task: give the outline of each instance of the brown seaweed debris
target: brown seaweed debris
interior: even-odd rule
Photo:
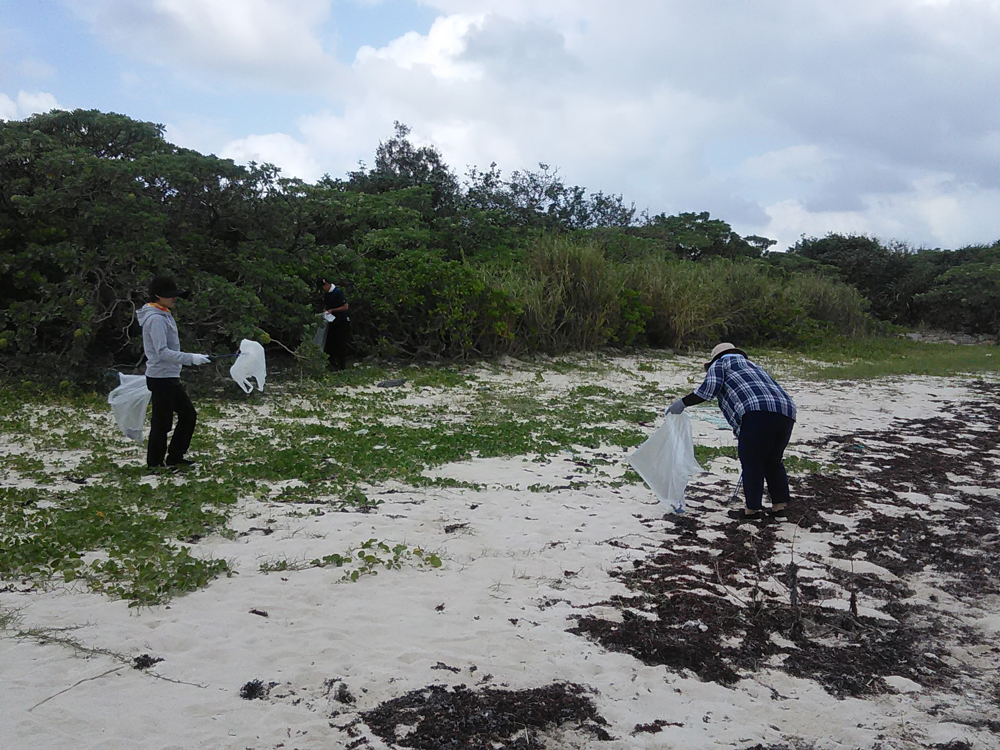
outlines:
[[[555,683],[544,687],[515,691],[488,688],[476,691],[461,685],[452,688],[436,685],[413,691],[360,714],[374,734],[391,746],[436,750],[492,750],[499,746],[516,750],[539,750],[545,746],[539,733],[572,723],[575,728],[590,733],[602,742],[613,739],[604,728],[608,724],[597,712],[584,687],[570,683]]]
[[[973,602],[1000,590],[1000,506],[993,495],[1000,487],[995,436],[1000,429],[1000,407],[979,401],[939,417],[895,421],[888,429],[855,432],[809,443],[833,451],[841,473],[792,477],[795,505],[790,507],[789,522],[833,535],[832,551],[843,560],[860,559],[880,566],[899,577],[895,580],[829,567],[823,577],[798,578],[796,566],[774,562],[776,524],[749,533],[737,523],[714,527],[724,535],[710,542],[697,535],[707,517],[694,514],[670,518],[659,549],[610,573],[634,593],[594,604],[620,609],[621,620],[581,614],[570,631],[594,640],[610,650],[630,654],[647,664],[692,671],[702,679],[729,685],[765,666],[817,681],[836,696],[861,696],[892,691],[885,677],[902,676],[924,686],[947,687],[967,675],[933,656],[952,642],[977,638],[919,603],[903,601],[913,596],[909,577],[936,571],[936,585],[958,598]],[[691,487],[692,505],[725,506],[717,488]],[[830,587],[851,592],[847,611],[824,605]],[[858,594],[893,619],[858,617]],[[769,579],[784,582],[785,594],[770,593],[761,584]]]
[[[160,662],[165,660],[161,657],[153,657],[148,654],[143,654],[133,659],[133,669],[140,670],[145,670]]]
[[[240,690],[240,697],[246,700],[263,699],[267,698],[271,688],[278,683],[265,684],[259,679],[254,679],[244,684]]]

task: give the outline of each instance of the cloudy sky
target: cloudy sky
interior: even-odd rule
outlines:
[[[0,0],[0,119],[19,119],[50,108],[97,108],[164,124],[173,143],[242,161],[267,161],[304,180],[343,175],[362,161],[371,162],[378,142],[391,136],[396,119],[411,126],[413,141],[436,145],[457,174],[495,162],[505,174],[546,163],[558,167],[565,182],[617,194],[651,212],[709,211],[742,233],[769,236],[785,248],[801,237],[857,231],[918,246],[951,248],[1000,240],[1000,0],[402,0]]]

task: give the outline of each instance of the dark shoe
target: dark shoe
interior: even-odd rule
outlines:
[[[787,519],[787,506],[783,506],[779,508],[773,508],[767,510],[767,513],[770,517],[782,519]]]
[[[767,517],[762,510],[755,513],[750,513],[744,508],[727,511],[727,516],[733,519],[743,521],[766,521]]]
[[[163,464],[153,465],[147,466],[147,473],[156,475],[163,474],[173,474],[177,472],[177,468],[175,466]]]
[[[197,466],[197,462],[192,461],[184,458],[174,459],[167,458],[166,465],[170,467],[181,468],[193,468]]]

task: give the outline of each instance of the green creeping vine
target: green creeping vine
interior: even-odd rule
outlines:
[[[122,483],[84,486],[73,492],[31,488],[0,487],[0,575],[46,581],[56,576],[67,582],[83,580],[90,589],[128,600],[131,606],[157,604],[179,593],[195,590],[222,573],[230,572],[228,564],[221,560],[206,560],[193,556],[184,542],[167,540],[194,540],[224,527],[236,494],[214,482],[189,482],[182,485],[164,483],[155,488],[145,484],[129,485]]]
[[[305,562],[295,562],[285,559],[262,563],[258,569],[264,573],[327,567],[347,568],[341,580],[355,582],[363,575],[377,575],[379,566],[387,570],[400,569],[405,562],[414,561],[417,567],[428,566],[434,568],[440,568],[443,562],[437,554],[426,551],[419,547],[412,547],[399,543],[391,545],[372,537],[355,549],[349,550],[342,554],[335,553]]]
[[[268,394],[240,401],[195,396],[200,416],[191,451],[202,468],[150,483],[142,466],[142,452],[117,433],[104,397],[63,392],[40,394],[33,388],[0,389],[0,445],[16,445],[16,452],[0,456],[0,579],[19,579],[41,587],[53,581],[74,582],[137,606],[160,603],[233,571],[225,560],[203,558],[192,545],[208,534],[234,535],[227,525],[242,499],[291,516],[332,511],[377,512],[384,487],[484,489],[482,485],[428,473],[449,463],[479,458],[514,458],[541,463],[565,458],[573,462],[575,474],[568,487],[616,487],[641,481],[612,448],[626,451],[640,444],[673,394],[659,387],[660,369],[671,356],[648,352],[633,370],[599,355],[463,368],[410,367],[401,369],[362,366],[316,381],[268,383]],[[280,561],[263,565],[262,571],[328,566],[344,567],[350,580],[407,563],[438,567],[441,558],[417,548],[370,540],[354,550],[307,562]],[[735,449],[696,447],[696,456],[703,464],[717,456],[735,457]],[[822,468],[805,459],[789,461],[789,470]],[[378,382],[404,379],[404,387],[380,388]],[[558,489],[538,484],[526,489],[537,492]],[[610,375],[617,386],[606,387]]]

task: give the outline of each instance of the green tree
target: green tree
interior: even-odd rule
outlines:
[[[645,218],[645,222],[634,230],[636,236],[661,242],[665,251],[680,259],[697,261],[712,257],[737,258],[759,258],[775,241],[755,236],[743,238],[724,221],[711,218],[708,212],[696,213],[683,213],[673,216],[661,214]]]
[[[318,248],[291,208],[300,185],[278,180],[274,167],[240,167],[229,161],[173,146],[163,139],[163,127],[118,115],[79,110],[38,115],[21,122],[0,122],[0,340],[5,368],[22,372],[60,373],[73,379],[84,379],[115,363],[139,363],[142,351],[132,322],[135,307],[145,302],[144,289],[155,272],[172,273],[194,289],[195,298],[183,306],[185,345],[210,351],[229,350],[243,336],[299,337],[310,315],[308,279],[331,250]]]
[[[1000,335],[1000,263],[970,262],[949,269],[936,280],[930,290],[917,296],[916,300],[928,316],[932,315],[935,327],[974,334]]]

